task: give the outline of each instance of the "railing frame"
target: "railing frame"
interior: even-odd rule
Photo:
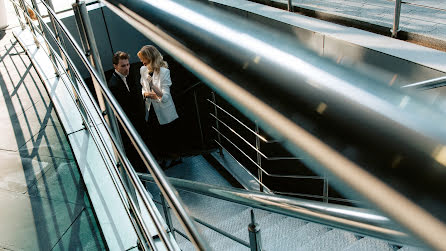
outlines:
[[[109,103],[112,105],[113,111],[118,117],[121,123],[137,149],[145,164],[149,171],[157,177],[159,188],[168,199],[168,201],[174,209],[181,222],[186,229],[191,238],[193,243],[198,249],[202,250],[206,249],[207,245],[201,238],[185,212],[173,189],[166,179],[160,168],[151,155],[127,117],[104,83],[99,75],[89,62],[71,35],[67,31],[66,27],[58,20],[52,8],[47,3],[42,2],[47,9],[53,23],[55,32],[59,31],[59,27],[68,39],[81,59],[96,81],[100,84],[101,90]],[[174,250],[170,240],[163,229],[159,220],[148,202],[147,193],[142,187],[142,183],[138,179],[134,170],[130,168],[130,164],[124,154],[120,146],[116,145],[116,140],[108,127],[105,127],[111,139],[112,144],[114,148],[118,153],[127,174],[130,175],[130,180],[143,201],[144,205],[148,211],[158,230],[159,235],[166,246],[168,250]],[[122,186],[126,192],[127,198],[133,211],[136,215],[136,219],[142,219],[132,200],[131,196],[128,193],[120,175],[118,177]],[[61,55],[68,55],[60,41],[55,41],[61,51]],[[66,64],[69,68],[71,63],[73,67],[72,72],[75,68],[68,57],[64,57]],[[77,86],[72,81],[73,95],[78,95]],[[150,236],[146,241],[150,244],[150,248],[156,250],[156,246],[154,246]],[[148,233],[144,223],[140,222],[143,233]],[[92,100],[87,87],[85,90],[89,95],[90,100]],[[56,40],[60,38],[60,35],[55,35]],[[76,80],[75,76],[72,76],[71,81]],[[84,125],[88,124],[88,120],[84,120]],[[74,99],[83,103],[79,98]],[[82,118],[83,118],[83,113],[79,110]],[[127,203],[123,200],[121,200],[124,205]],[[98,133],[95,122],[93,123]],[[99,143],[95,139],[95,145]],[[33,25],[30,20],[29,26]],[[99,116],[103,113],[98,111]],[[82,82],[79,74],[79,81]],[[101,142],[103,139],[100,134]],[[132,216],[130,218],[133,224]],[[86,88],[86,84],[82,87]],[[85,111],[89,114],[89,110]],[[113,181],[115,185],[117,181]],[[49,28],[46,29],[51,32]]]
[[[149,0],[142,1],[132,0],[104,0],[107,6],[115,13],[144,34],[154,43],[188,68],[249,118],[259,121],[259,125],[270,134],[279,139],[292,154],[297,155],[303,154],[305,164],[320,174],[326,172],[335,186],[342,192],[351,196],[360,196],[375,207],[391,217],[433,248],[446,249],[446,244],[440,240],[446,235],[446,226],[441,215],[433,215],[434,208],[417,200],[421,194],[407,196],[400,189],[396,189],[384,179],[380,179],[381,175],[372,174],[368,166],[360,166],[344,156],[296,123],[289,113],[280,108],[279,94],[282,101],[286,98],[288,105],[304,103],[310,106],[316,97],[323,97],[330,100],[328,112],[338,122],[340,115],[361,121],[367,121],[368,126],[376,128],[375,134],[392,133],[392,143],[400,142],[405,145],[404,151],[414,153],[409,156],[419,159],[428,159],[430,169],[443,164],[438,162],[432,154],[423,149],[445,144],[446,133],[443,128],[437,127],[433,130],[423,127],[426,122],[419,122],[421,118],[427,118],[432,115],[440,121],[443,114],[436,110],[429,110],[427,105],[421,100],[413,98],[403,111],[396,102],[406,94],[383,85],[378,80],[364,77],[361,73],[323,58],[296,44],[294,39],[276,30],[272,30],[219,10],[214,9],[201,1],[167,0],[163,1]],[[209,56],[211,52],[222,57],[227,63],[217,68],[216,64],[220,61],[214,61]],[[270,89],[259,90],[257,81],[246,81],[246,76],[252,76]],[[427,113],[414,112],[408,108],[419,108]],[[398,179],[407,186],[408,180]],[[412,120],[415,113],[419,120]],[[262,90],[274,90],[267,94]],[[275,102],[275,107],[271,106],[269,102]],[[268,96],[268,103],[262,100]],[[200,47],[205,50],[193,50]],[[405,130],[393,130],[398,127]],[[368,134],[369,140],[374,134]],[[440,195],[432,194],[435,198]],[[424,140],[421,145],[420,138]]]
[[[405,233],[400,231],[392,221],[385,217],[371,210],[307,200],[269,194],[253,191],[248,191],[241,189],[211,185],[199,182],[174,178],[168,178],[177,189],[231,202],[287,216],[324,224],[334,227],[360,234],[362,236],[370,236],[398,244],[407,245],[423,246],[424,245]],[[154,178],[147,174],[138,173],[138,176],[145,182],[154,182]],[[212,229],[218,232],[215,227],[211,226]]]

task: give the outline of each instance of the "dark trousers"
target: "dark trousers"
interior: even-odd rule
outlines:
[[[146,143],[149,149],[157,160],[161,160],[171,158],[174,156],[179,155],[180,147],[182,144],[179,134],[180,129],[178,126],[178,119],[175,120],[167,124],[161,125],[159,123],[156,114],[153,108],[149,110],[149,118],[147,124],[147,139]]]

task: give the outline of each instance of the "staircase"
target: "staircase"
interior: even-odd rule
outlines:
[[[256,221],[261,230],[262,246],[264,250],[347,250],[351,251],[382,250],[390,250],[413,251],[422,249],[408,246],[402,247],[394,245],[384,241],[368,237],[357,236],[353,233],[310,222],[253,208]],[[178,190],[179,195],[192,216],[249,243],[248,226],[251,220],[250,215],[251,208],[246,206],[233,203],[190,192]],[[206,160],[202,155],[184,158],[182,163],[171,168],[166,171],[167,176],[221,186],[231,186]],[[249,250],[249,248],[222,235],[196,222],[198,228],[213,250]],[[193,244],[179,234],[175,234],[181,250],[194,250]],[[154,184],[147,183],[147,188],[154,195],[154,199],[160,201],[159,192]],[[172,217],[174,229],[184,232],[176,218]],[[160,212],[163,208],[158,205]]]

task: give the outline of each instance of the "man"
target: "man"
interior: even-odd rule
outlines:
[[[108,83],[108,87],[128,117],[135,128],[139,133],[142,136],[144,125],[144,109],[141,91],[141,84],[139,83],[140,77],[138,76],[131,76],[130,72],[129,55],[124,52],[119,51],[114,54],[112,61],[113,61],[114,71]],[[126,133],[120,124],[120,131],[126,153],[131,162],[137,171],[142,171],[147,170],[141,164],[140,158]]]
[[[115,70],[112,75],[108,83],[109,88],[123,109],[126,114],[137,129],[140,125],[142,116],[144,116],[143,109],[143,103],[141,95],[141,87],[138,76],[129,76],[130,68],[129,59],[129,55],[124,52],[119,51],[114,54],[113,59],[113,65]]]

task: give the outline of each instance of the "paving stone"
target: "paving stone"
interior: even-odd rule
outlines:
[[[22,156],[16,152],[0,151],[0,189],[2,189],[19,193],[26,193],[30,187],[32,187],[45,171],[47,171],[53,164],[51,159],[46,157],[42,158],[33,158]]]
[[[95,218],[91,209],[86,208],[82,212],[78,218],[73,223],[68,230],[63,236],[62,238],[55,246],[52,250],[54,251],[71,250],[106,250],[105,245],[102,240],[101,233],[99,232],[97,224]]]
[[[47,198],[52,200],[56,200],[80,204],[90,208],[87,192],[75,161],[57,158],[50,158],[50,165],[49,170],[42,174],[36,182],[29,189],[28,193],[31,195]]]
[[[19,250],[49,250],[56,244],[80,213],[84,209],[82,205],[50,200],[45,198],[30,196],[12,192],[0,190],[0,201],[2,201],[2,209],[0,212],[0,243],[14,247]]]
[[[23,155],[36,156],[34,155],[43,156],[50,156],[68,159],[74,159],[72,151],[68,141],[62,127],[58,126],[53,126],[49,125],[32,137],[29,141],[19,149],[20,153]]]

